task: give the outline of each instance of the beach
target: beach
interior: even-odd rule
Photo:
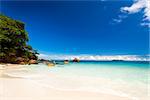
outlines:
[[[1,64],[0,75],[0,99],[3,100],[78,100],[128,100],[148,100],[148,96],[147,91],[145,87],[141,86],[143,84],[138,84],[139,87],[134,87],[131,89],[138,89],[136,90],[140,93],[139,94],[135,93],[132,93],[138,95],[134,97],[123,93],[110,90],[109,89],[113,88],[117,90],[116,86],[117,87],[121,87],[123,85],[119,85],[110,80],[106,78],[99,78],[95,77],[93,80],[93,77],[89,77],[81,76],[82,77],[78,78],[75,76],[70,76],[70,75],[67,77],[62,75],[58,75],[57,72],[59,72],[62,67],[53,68],[49,68],[49,69],[54,71],[40,70],[39,66],[47,67],[44,65],[13,65],[9,64],[11,65],[3,66]],[[128,86],[123,86],[125,87],[124,91],[126,92],[126,89],[130,90]],[[36,69],[35,66],[38,66]],[[127,84],[125,83],[123,84],[125,85]],[[95,87],[97,87],[97,91],[96,89]],[[136,91],[132,91],[130,92],[134,92]],[[29,67],[32,66],[31,68]],[[108,88],[103,88],[106,87]]]
[[[28,80],[22,79],[2,79],[1,77],[1,81],[3,82],[0,82],[2,87],[1,90],[2,91],[1,96],[1,100],[78,100],[109,100],[111,97],[111,100],[129,100],[129,99],[122,97],[105,94],[99,93],[84,92],[76,91],[65,91],[57,90],[50,88],[45,88],[36,84],[35,83]]]
[[[0,100],[150,100],[150,50],[149,44],[150,14],[150,0],[43,0],[1,0],[0,3],[0,78]]]

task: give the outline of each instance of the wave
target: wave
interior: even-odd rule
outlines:
[[[83,83],[79,81],[81,80],[85,82],[84,79],[86,78],[80,78],[80,80],[74,79],[70,77],[70,79],[67,78],[68,81],[67,82],[65,78],[56,78],[55,76],[55,78],[38,80],[31,80],[33,79],[29,80],[33,82],[36,84],[46,88],[51,88],[56,90],[65,91],[79,91],[86,92],[101,93],[112,95],[123,97],[126,97],[132,100],[139,100],[139,99],[135,97],[130,95],[117,90],[111,89],[113,88],[104,87],[103,85],[99,86],[97,86],[90,84],[89,85],[81,84]],[[76,82],[69,82],[73,80],[76,80]],[[91,81],[91,79],[92,78],[89,78],[90,80],[87,81]],[[78,85],[74,85],[77,83],[79,83]]]
[[[114,89],[110,87],[106,87],[108,86],[105,84],[101,84],[101,82],[104,83],[108,83],[112,82],[112,80],[108,80],[92,77],[71,77],[53,76],[48,75],[50,74],[44,73],[46,74],[36,73],[30,72],[26,70],[19,70],[13,71],[12,70],[5,73],[4,72],[5,77],[14,78],[19,78],[28,79],[26,80],[31,81],[40,86],[47,88],[51,88],[56,90],[65,91],[79,91],[88,92],[101,93],[113,95],[122,97],[126,97],[129,98],[133,100],[138,100],[138,98],[131,96],[130,95]],[[120,82],[119,84],[121,84]]]
[[[52,88],[57,90],[66,91],[75,91],[92,92],[101,93],[113,95],[130,98],[132,100],[137,100],[141,97],[137,97],[138,95],[135,97],[136,94],[132,94],[133,92],[138,91],[142,88],[141,87],[145,87],[145,85],[141,84],[140,86],[139,83],[135,83],[138,85],[136,86],[132,86],[136,84],[130,84],[131,82],[123,80],[123,79],[120,81],[119,82],[114,79],[110,79],[103,77],[87,76],[88,75],[84,76],[80,75],[81,76],[73,76],[72,74],[68,74],[63,76],[64,73],[70,71],[72,73],[70,69],[64,68],[62,69],[67,70],[65,72],[61,69],[59,69],[57,68],[48,70],[44,65],[37,65],[36,67],[31,65],[29,65],[31,66],[23,69],[9,70],[2,74],[6,77],[13,78],[21,78],[26,79],[35,83],[36,84],[45,88]],[[77,68],[78,72],[85,72],[86,74],[86,69],[82,70]],[[75,72],[74,74],[79,74]],[[116,86],[117,86],[117,88],[113,87]],[[135,87],[138,89],[134,90],[136,88]],[[32,66],[33,68],[33,69],[31,68]],[[101,71],[103,71],[102,68]],[[54,71],[57,70],[57,72]],[[74,70],[76,69],[71,69]],[[94,72],[95,74],[95,69]],[[143,88],[141,89],[144,90]],[[139,89],[138,87],[139,85]],[[133,89],[134,91],[132,91]],[[127,90],[124,90],[125,89]]]

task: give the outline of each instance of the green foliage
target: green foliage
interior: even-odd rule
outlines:
[[[34,49],[29,45],[27,45],[28,39],[29,41],[28,34],[25,30],[25,24],[22,22],[15,20],[4,15],[0,14],[0,62],[7,62],[11,63],[16,62],[17,57],[21,57],[25,59],[23,60],[27,60],[26,61],[30,59],[37,59],[36,53],[38,53],[34,51],[36,50],[32,50]]]

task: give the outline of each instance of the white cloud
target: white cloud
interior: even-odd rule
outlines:
[[[40,54],[38,55],[39,59],[48,59],[46,60],[50,59],[49,56],[49,55],[44,54]]]
[[[131,55],[115,55],[111,56],[103,55],[104,56],[100,55],[50,55],[40,54],[39,57],[40,58],[52,60],[65,60],[65,59],[69,60],[73,60],[75,58],[79,58],[81,60],[89,60],[104,61],[118,60],[133,61],[150,61],[150,60],[149,56],[145,56]]]
[[[144,11],[145,15],[144,14],[145,20],[149,20],[150,22],[150,0],[146,0],[146,6]]]
[[[146,26],[150,27],[150,0],[134,0],[134,3],[129,7],[121,7],[120,11],[121,9],[121,13],[122,12],[130,14],[132,14],[140,12],[142,10],[144,10],[143,21],[142,23],[144,23],[140,25],[145,26]]]
[[[146,26],[150,27],[150,24],[145,22],[144,22],[140,24],[142,25],[140,26]]]
[[[118,23],[122,22],[122,19],[113,19],[114,22]]]
[[[113,19],[112,20],[112,24],[115,24],[120,23],[124,20],[123,19],[127,18],[127,15],[125,15],[121,14],[123,15],[118,15],[118,17]]]
[[[123,12],[132,13],[130,14],[135,13],[136,13],[140,11],[141,9],[145,8],[145,4],[146,0],[139,0],[134,3],[129,7],[122,7],[121,10]]]
[[[118,18],[114,19],[113,20],[114,23],[120,23],[124,20],[123,19],[127,18],[127,15],[118,15]]]

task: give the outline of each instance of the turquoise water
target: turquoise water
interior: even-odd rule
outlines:
[[[100,62],[92,61],[88,61],[90,62],[71,63],[63,65],[57,65],[54,67],[48,67],[47,65],[41,64],[35,65],[31,65],[27,66],[27,67],[29,71],[27,74],[28,76],[30,71],[33,75],[33,73],[38,76],[36,78],[30,77],[27,78],[47,88],[52,88],[60,90],[69,91],[84,91],[93,92],[104,93],[108,94],[121,96],[130,98],[132,100],[148,100],[148,86],[150,82],[149,78],[148,78],[150,75],[149,62],[134,62],[114,61]]]
[[[58,68],[53,68],[49,70],[54,73],[61,74],[63,76],[70,76],[79,77],[83,76],[94,77],[101,77],[111,79],[120,80],[137,82],[147,83],[148,81],[149,63],[147,62],[117,62],[113,61],[115,62],[85,62],[75,63],[71,63],[67,65],[61,65],[56,67]]]

